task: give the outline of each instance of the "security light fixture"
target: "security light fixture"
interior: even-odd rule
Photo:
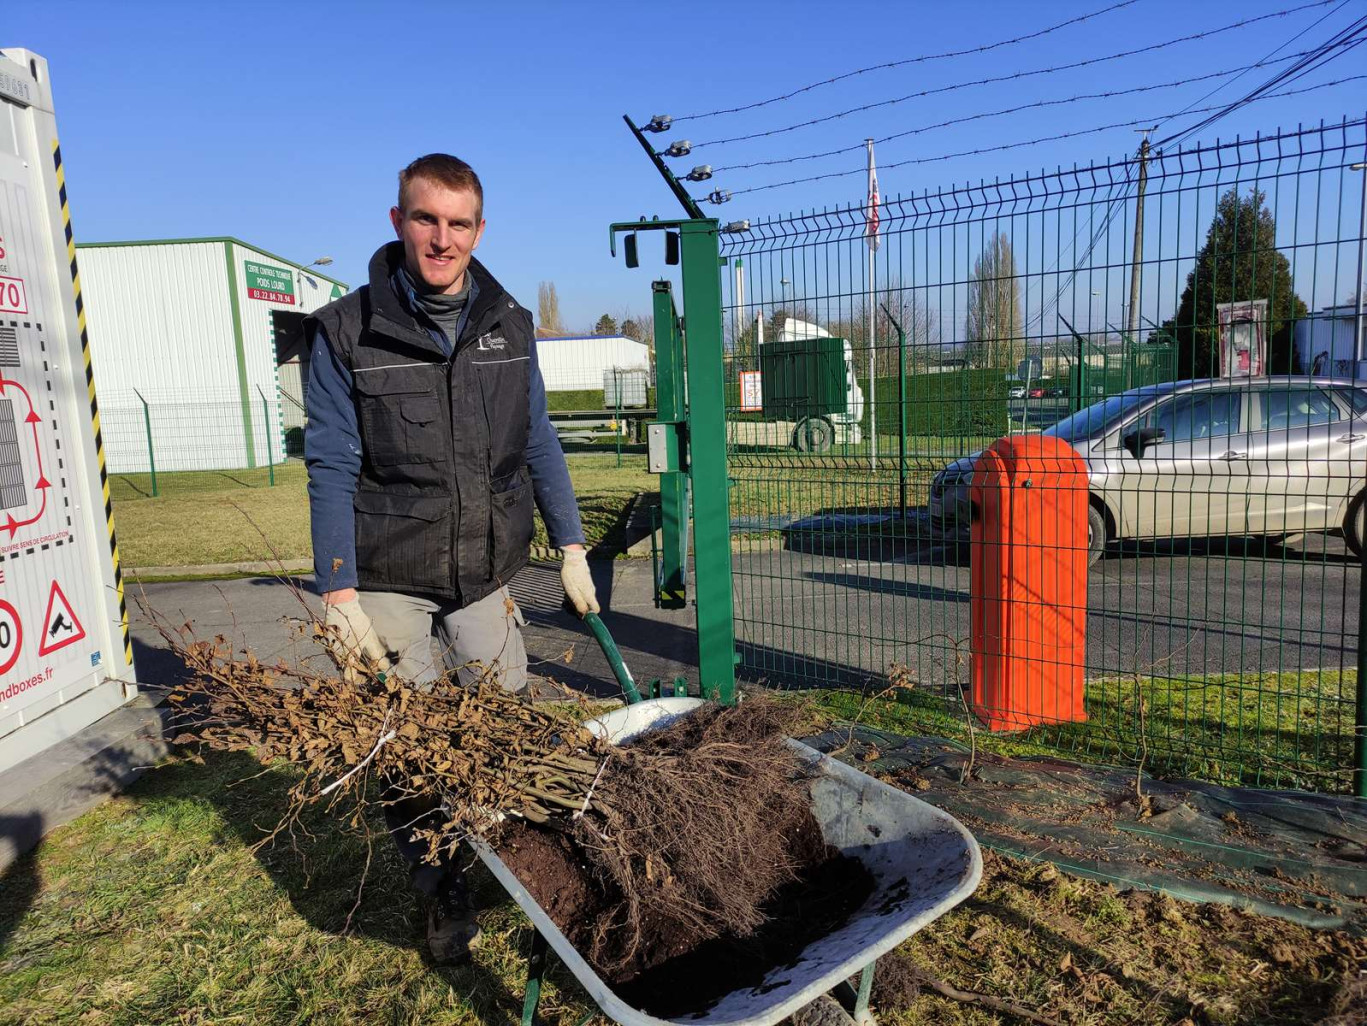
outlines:
[[[672,117],[668,115],[655,115],[645,127],[646,131],[658,133],[668,131],[672,123]]]
[[[710,165],[698,165],[685,176],[686,180],[698,182],[709,180],[712,176],[712,169]]]
[[[333,263],[333,258],[329,256],[321,256],[305,267],[320,266],[326,266]]]
[[[664,155],[670,157],[680,157],[688,155],[691,151],[691,142],[687,140],[676,140],[664,151]]]
[[[708,202],[719,205],[728,201],[731,199],[731,192],[728,190],[717,189],[706,196]]]
[[[750,230],[750,223],[747,218],[742,220],[734,221],[730,222],[720,230],[724,233],[742,233]]]

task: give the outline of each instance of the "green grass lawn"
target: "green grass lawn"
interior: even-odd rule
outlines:
[[[1185,679],[1150,676],[1128,679],[1089,680],[1086,685],[1086,722],[1047,724],[1016,732],[971,731],[961,702],[909,687],[896,687],[877,699],[840,691],[813,692],[817,707],[830,715],[909,736],[939,736],[999,754],[1013,756],[1070,754],[1083,761],[1121,766],[1137,766],[1142,758],[1145,768],[1171,776],[1195,776],[1218,783],[1292,787],[1343,794],[1352,787],[1356,671],[1271,672],[1252,676],[1221,674]]]
[[[282,560],[308,559],[311,555],[305,469],[297,462],[276,467],[273,487],[268,469],[166,473],[157,474],[158,496],[153,496],[148,474],[116,474],[109,478],[121,555],[124,566],[173,566],[270,560],[273,552]],[[618,527],[635,493],[657,489],[657,478],[645,472],[643,456],[624,454],[619,469],[615,452],[569,454],[567,458],[587,537],[592,545],[605,539]],[[544,527],[537,517],[535,543],[547,544]]]
[[[518,1023],[532,932],[528,921],[486,872],[471,875],[484,942],[468,967],[436,969],[425,958],[422,919],[402,864],[382,828],[369,847],[363,832],[316,808],[308,811],[294,834],[254,847],[285,812],[284,797],[297,772],[279,763],[265,771],[245,754],[181,755],[149,771],[126,792],[49,835],[36,850],[0,875],[0,1026],[136,1026],[170,1024],[482,1026]],[[1183,1021],[1238,1026],[1276,1022],[1306,1026],[1320,1020],[1339,986],[1356,977],[1355,960],[1367,955],[1362,939],[1150,894],[1127,892],[987,851],[982,884],[972,898],[879,960],[874,990],[879,1020],[891,1026],[1007,1026],[1023,1019],[939,997],[928,988],[898,989],[898,963],[909,962],[956,986],[1016,1001],[1055,1022],[1110,1026],[1157,1026]],[[551,958],[538,1021],[557,1026],[607,1022],[557,959]],[[909,725],[916,709],[886,702],[864,722]],[[835,708],[814,714],[814,728],[830,723]]]

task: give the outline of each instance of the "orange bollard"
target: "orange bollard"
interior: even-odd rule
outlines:
[[[1081,456],[1067,443],[1046,435],[1002,437],[980,456],[974,468],[970,490],[976,516],[971,528],[971,707],[989,730],[1020,730],[1039,723],[1085,721],[1084,686],[1088,553],[1088,472]]]

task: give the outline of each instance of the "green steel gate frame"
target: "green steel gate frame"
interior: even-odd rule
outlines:
[[[657,350],[657,400],[660,426],[673,434],[670,447],[678,462],[668,483],[671,502],[666,521],[678,534],[665,533],[666,555],[677,553],[667,571],[676,601],[682,602],[687,508],[679,475],[686,472],[692,499],[694,565],[700,694],[728,704],[734,701],[736,660],[730,547],[719,228],[715,219],[692,218],[674,221],[659,220],[617,223],[610,226],[610,250],[615,257],[617,234],[645,231],[677,232],[682,261],[684,316],[682,325],[675,319],[672,297],[659,281],[654,288],[657,340],[667,341],[665,354]]]

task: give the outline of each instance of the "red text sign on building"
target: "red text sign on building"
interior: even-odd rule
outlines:
[[[264,264],[254,261],[244,261],[244,273],[248,298],[289,305],[295,305],[294,285],[292,272],[287,269]]]
[[[25,285],[22,279],[12,277],[0,276],[0,313],[13,313],[24,314],[28,313]]]

